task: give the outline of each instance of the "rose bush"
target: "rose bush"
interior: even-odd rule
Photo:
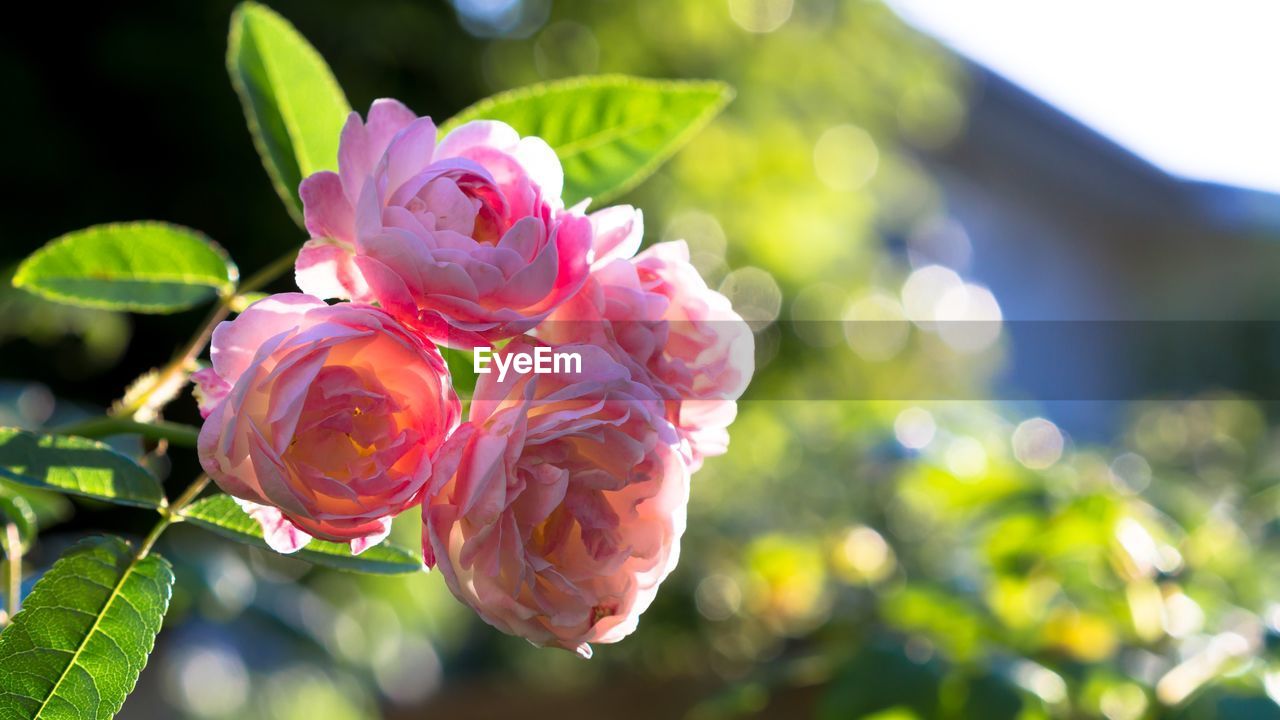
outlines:
[[[330,306],[313,296],[281,293],[253,304],[233,321],[221,323],[213,332],[211,350],[212,367],[194,375],[206,420],[199,436],[198,451],[203,468],[223,490],[235,497],[262,526],[267,542],[280,552],[294,552],[313,537],[349,543],[355,554],[387,537],[392,517],[419,500],[432,469],[434,454],[458,422],[461,408],[439,351],[377,308],[348,302]]]
[[[428,566],[438,566],[452,592],[491,625],[540,645],[564,647],[589,658],[592,643],[613,643],[630,633],[677,561],[688,496],[689,470],[677,451],[675,430],[665,418],[661,397],[603,350],[592,345],[567,345],[556,350],[581,354],[582,373],[511,375],[502,383],[494,373],[479,377],[467,422],[449,441],[434,468],[424,506],[423,555]],[[530,344],[513,340],[503,353],[529,352]]]
[[[484,121],[465,123],[437,142],[437,130],[430,118],[420,117],[395,100],[375,100],[364,123],[352,112],[342,132],[338,173],[323,171],[306,178],[300,188],[307,228],[313,238],[305,244],[296,262],[296,280],[301,290],[318,296],[373,301],[441,343],[465,348],[514,336],[530,329],[580,288],[587,274],[587,252],[591,239],[591,223],[579,212],[564,209],[560,196],[564,177],[556,154],[539,137],[522,138],[504,122]]]

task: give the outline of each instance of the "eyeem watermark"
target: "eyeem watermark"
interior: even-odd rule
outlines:
[[[476,347],[473,356],[473,369],[476,374],[489,374],[492,370],[491,363],[497,367],[499,383],[504,381],[508,370],[513,370],[519,374],[582,373],[582,360],[580,354],[575,352],[559,352],[545,346],[539,346],[530,353],[515,353],[495,354],[492,347]]]

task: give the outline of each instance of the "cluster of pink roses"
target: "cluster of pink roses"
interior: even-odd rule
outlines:
[[[296,280],[305,294],[279,294],[260,301],[213,332],[210,367],[194,375],[205,423],[199,437],[199,457],[208,474],[261,524],[270,546],[292,553],[314,538],[348,543],[356,554],[386,538],[392,517],[414,505],[423,507],[423,561],[440,569],[452,592],[494,626],[540,645],[564,647],[589,657],[591,642],[614,642],[629,633],[677,561],[692,471],[727,447],[727,427],[753,370],[753,335],[725,298],[707,287],[691,264],[683,242],[660,243],[637,255],[642,235],[642,213],[624,205],[589,214],[563,205],[561,164],[546,143],[490,120],[465,124],[438,141],[436,125],[393,100],[378,100],[364,121],[353,112],[342,132],[338,172],[316,172],[300,185],[309,239],[297,259]],[[498,355],[549,346],[582,358],[576,371],[479,376],[466,421],[437,344],[471,349],[503,342]]]

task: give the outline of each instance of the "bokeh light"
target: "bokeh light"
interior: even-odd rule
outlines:
[[[732,18],[742,29],[755,33],[768,33],[779,29],[791,16],[794,0],[728,0],[729,11]]]
[[[1064,446],[1064,437],[1056,425],[1045,418],[1031,418],[1019,424],[1012,435],[1012,444],[1014,455],[1027,469],[1042,470],[1052,466],[1061,458]]]
[[[839,125],[825,130],[814,146],[813,157],[816,174],[830,188],[840,191],[855,191],[861,188],[874,176],[879,164],[879,154],[873,138],[864,130],[852,125]]]

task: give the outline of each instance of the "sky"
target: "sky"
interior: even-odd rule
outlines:
[[[1280,193],[1280,0],[889,0],[890,5],[906,20],[970,58],[1008,78],[1168,172],[1189,178]]]

